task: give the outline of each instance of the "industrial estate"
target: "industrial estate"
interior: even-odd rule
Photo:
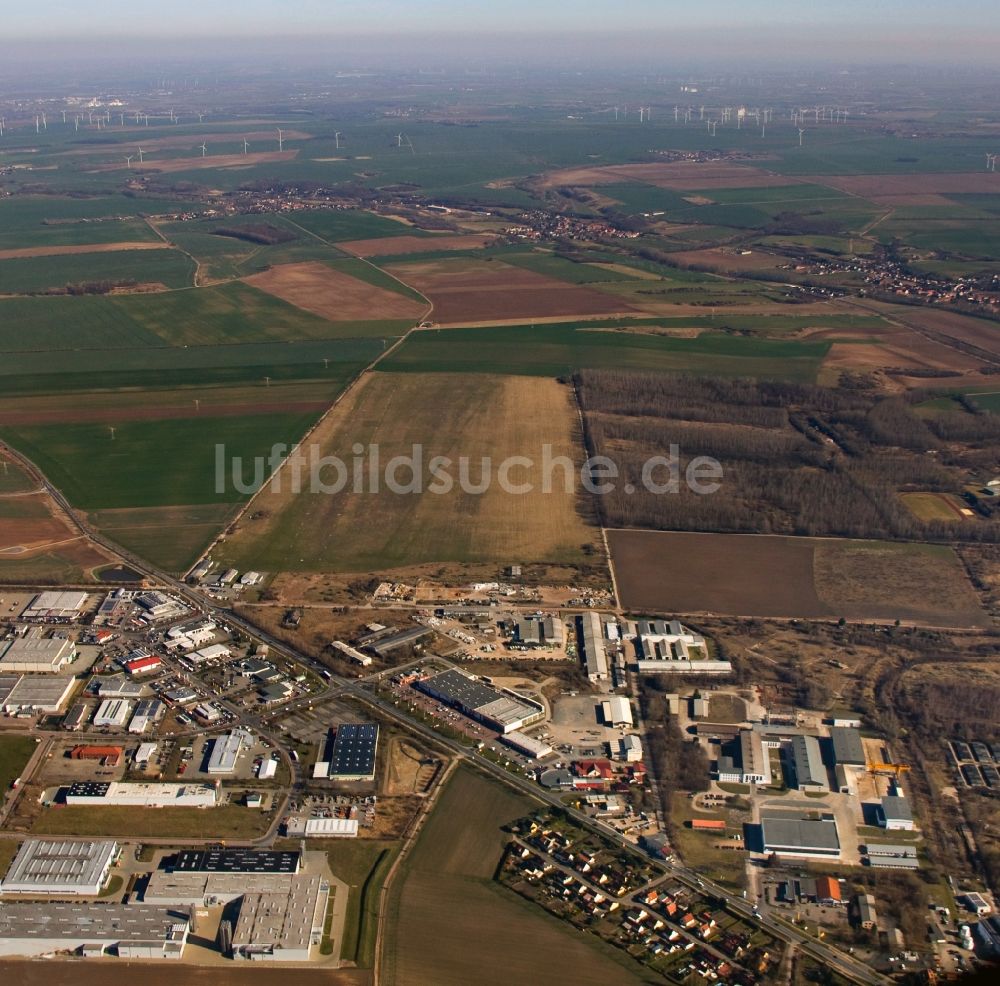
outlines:
[[[464,68],[352,67],[345,61],[269,73],[233,62],[153,80],[131,71],[0,80],[0,980],[37,983],[42,959],[54,981],[240,982],[280,974],[311,985],[555,983],[932,984],[991,969],[1000,948],[1000,194],[995,73],[919,80],[909,70],[753,75],[651,71],[481,75]]]

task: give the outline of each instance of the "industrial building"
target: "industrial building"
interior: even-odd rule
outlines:
[[[289,820],[288,835],[292,837],[303,836],[309,838],[354,838],[358,836],[360,823],[358,819],[330,818],[308,818],[310,819]]]
[[[45,638],[38,636],[17,637],[11,642],[0,641],[0,672],[55,673],[75,659],[77,651],[74,642],[61,637]]]
[[[212,750],[207,767],[208,774],[231,774],[235,769],[238,758],[245,746],[253,745],[253,735],[244,729],[234,729],[233,731],[214,738]]]
[[[594,612],[586,612],[579,617],[580,643],[587,677],[592,682],[608,679],[608,663],[600,615]]]
[[[910,831],[914,830],[915,826],[911,805],[903,795],[896,794],[883,797],[876,810],[879,825],[888,830],[897,830]]]
[[[841,853],[840,840],[835,820],[832,815],[814,819],[786,814],[761,813],[761,829],[763,840],[763,851],[779,855],[812,858],[839,858]]]
[[[916,848],[911,845],[870,844],[866,847],[868,864],[874,868],[887,868],[916,870],[920,867]]]
[[[378,725],[374,723],[343,723],[337,727],[326,774],[329,779],[347,781],[374,781],[375,773],[378,732]]]
[[[855,905],[858,922],[861,928],[868,930],[877,928],[878,918],[873,895],[869,894],[859,894],[855,899]]]
[[[133,716],[129,724],[128,731],[134,734],[142,734],[159,721],[165,713],[165,705],[157,699],[140,700],[136,705]]]
[[[549,744],[518,731],[513,731],[501,737],[502,742],[521,753],[533,759],[542,759],[552,754],[554,750]]]
[[[505,734],[531,725],[543,719],[545,715],[544,706],[506,689],[498,689],[456,669],[451,669],[414,683],[416,688],[482,722],[501,733]]]
[[[246,893],[241,900],[239,914],[232,938],[232,954],[234,959],[261,961],[302,962],[309,961],[311,950],[321,944],[329,894],[329,884],[319,875],[289,877],[291,885],[287,893]]]
[[[641,741],[639,737],[632,734],[619,738],[617,753],[617,759],[626,762],[641,762],[643,755],[643,750]]]
[[[123,727],[128,722],[132,715],[133,707],[132,703],[123,699],[106,699],[100,706],[94,716],[93,723],[95,727]]]
[[[0,956],[34,957],[56,952],[77,952],[88,958],[112,954],[127,959],[181,959],[186,944],[190,927],[189,915],[181,910],[133,904],[33,902],[4,903],[0,911]]]
[[[90,708],[85,702],[76,702],[69,710],[63,720],[62,724],[62,728],[70,731],[74,731],[80,728],[89,720],[90,712]]]
[[[613,696],[609,699],[605,700],[601,703],[602,715],[603,720],[606,725],[618,727],[632,727],[634,723],[631,707],[628,698],[624,696]]]
[[[138,747],[133,755],[133,759],[135,764],[140,767],[146,767],[156,752],[158,747],[157,743],[153,742],[142,742]]]
[[[197,665],[213,660],[221,660],[227,658],[231,655],[231,651],[229,647],[223,644],[214,644],[200,650],[194,651],[187,655],[187,660]]]
[[[21,613],[21,619],[28,621],[71,621],[76,619],[87,605],[88,593],[75,591],[45,591],[35,596],[33,600]]]
[[[67,805],[94,806],[115,806],[126,805],[161,808],[170,807],[192,807],[205,808],[214,807],[217,802],[217,790],[213,784],[99,782],[77,782],[68,787],[65,800]]]
[[[745,729],[739,731],[738,737],[726,746],[733,752],[720,754],[717,766],[718,778],[721,782],[770,785],[772,780],[769,752],[763,740],[762,734],[753,730]]]
[[[225,873],[298,873],[301,865],[301,854],[297,851],[283,851],[242,848],[186,850],[179,851],[169,867],[175,872]]]
[[[156,621],[180,615],[188,611],[184,604],[160,591],[152,590],[141,594],[134,600],[144,611],[144,618],[148,621]]]
[[[162,665],[160,658],[153,656],[146,656],[127,661],[124,665],[126,671],[133,676],[150,673],[159,669]]]
[[[706,638],[683,626],[678,620],[642,619],[628,625],[627,634],[632,638],[635,652],[635,666],[640,673],[690,673],[717,674],[730,673],[733,667],[728,660],[710,660]]]
[[[124,749],[119,746],[108,746],[80,745],[72,749],[69,754],[70,758],[74,760],[96,760],[107,766],[117,766],[121,759]]]
[[[28,839],[21,846],[0,886],[0,895],[97,896],[105,886],[111,869],[118,856],[119,848],[115,841],[71,841],[40,839]]]
[[[550,616],[541,617],[535,616],[527,616],[517,620],[515,626],[515,637],[518,643],[525,647],[544,647],[560,649],[564,646],[565,640],[564,628],[560,619]]]
[[[433,631],[426,627],[419,626],[395,632],[365,645],[380,658],[386,658],[394,651],[402,647],[414,645],[424,637],[430,635]]]
[[[71,677],[35,677],[26,675],[18,678],[3,698],[3,692],[7,687],[0,688],[0,703],[4,712],[13,713],[25,712],[36,713],[57,713],[61,710],[76,686],[76,680]]]
[[[123,674],[113,675],[93,678],[88,689],[96,692],[101,699],[113,698],[139,698],[145,690],[145,686],[140,682],[127,677]]]
[[[331,648],[356,663],[364,667],[371,665],[373,659],[369,656],[364,654],[343,641],[338,640],[331,643]]]
[[[811,735],[800,734],[792,736],[791,745],[791,759],[795,780],[795,785],[799,790],[820,792],[829,790],[829,785],[826,767],[823,761],[818,739]]]
[[[865,767],[867,762],[860,731],[854,728],[834,726],[830,730],[830,738],[832,758],[832,765],[842,765],[858,767]]]

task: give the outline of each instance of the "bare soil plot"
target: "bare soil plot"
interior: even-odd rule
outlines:
[[[979,172],[911,174],[897,175],[839,175],[814,177],[812,181],[880,203],[893,205],[912,204],[924,204],[921,197],[932,195],[945,195],[967,193],[988,193],[997,191],[997,182],[992,174],[985,171]]]
[[[496,236],[488,234],[444,234],[431,236],[418,236],[404,235],[337,243],[337,247],[359,257],[371,257],[410,254],[448,250],[469,250],[482,248],[496,241]]]
[[[988,619],[953,551],[945,546],[769,536],[616,530],[607,532],[622,606],[633,612],[664,613],[701,613],[755,617],[875,619],[960,627],[988,625]]]
[[[422,304],[395,292],[375,286],[318,262],[307,262],[295,264],[280,265],[245,279],[246,283],[298,307],[332,321],[352,321],[420,318],[426,308]]]
[[[82,254],[140,250],[162,250],[170,248],[163,241],[137,241],[39,247],[29,247],[0,250],[0,260]]]
[[[536,317],[606,315],[635,312],[635,308],[617,298],[589,288],[573,285],[501,263],[500,261],[462,260],[417,262],[386,268],[429,298],[435,306],[431,316],[435,322],[443,324],[465,324],[478,321],[524,321]]]
[[[634,180],[666,189],[683,190],[701,190],[713,188],[753,188],[802,184],[798,179],[776,174],[754,166],[720,162],[670,162],[658,163],[654,163],[572,168],[549,173],[540,181],[543,188],[573,185],[595,185],[619,183],[624,180]]]
[[[277,146],[277,129],[259,130],[247,133],[240,133],[233,131],[212,132],[194,135],[189,133],[172,136],[156,137],[147,137],[148,132],[143,126],[137,126],[130,129],[137,135],[136,145],[143,147],[144,152],[165,149],[184,148],[199,149],[202,143],[240,143],[245,139],[251,143],[266,143],[270,146]],[[282,129],[283,140],[311,140],[313,135],[301,131]],[[64,151],[66,156],[89,156],[95,154],[95,146]],[[126,114],[126,125],[129,120]],[[129,146],[122,143],[122,147]]]
[[[260,164],[293,161],[298,155],[298,149],[293,150],[242,154],[196,156],[179,158],[155,159],[145,158],[141,164],[134,159],[131,166],[134,171],[166,173],[194,170],[229,168],[248,168]],[[125,170],[127,165],[123,158],[117,162],[100,165],[89,170],[96,172]]]
[[[484,375],[367,373],[310,438],[320,456],[337,456],[348,470],[345,490],[337,493],[292,493],[290,475],[280,486],[272,482],[251,505],[238,530],[215,553],[265,571],[324,571],[370,573],[428,562],[508,561],[574,563],[584,559],[584,544],[594,546],[596,531],[578,514],[576,494],[566,492],[557,472],[551,493],[542,489],[541,465],[544,445],[551,445],[551,455],[579,459],[578,420],[569,389],[550,379]],[[391,491],[386,484],[386,466],[394,456],[415,456],[417,448],[423,461],[418,470],[420,493]],[[496,480],[501,462],[512,456],[528,456],[536,462],[533,470],[518,467],[510,473],[510,484],[534,483],[532,492],[506,493]],[[366,477],[373,461],[373,447],[378,446],[377,493],[366,478],[359,493],[352,491],[355,445],[361,445]],[[435,456],[447,456],[452,488],[445,493],[430,470]],[[405,465],[395,473],[398,484],[410,485],[412,471]],[[483,480],[483,457],[488,457],[486,491],[480,494],[470,491]],[[308,490],[310,448],[305,448],[304,489]],[[332,484],[337,472],[328,467],[320,478]]]

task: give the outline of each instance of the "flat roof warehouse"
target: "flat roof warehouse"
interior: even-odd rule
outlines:
[[[498,689],[455,669],[451,669],[415,683],[416,687],[427,694],[457,708],[495,728],[500,732],[507,733],[538,721],[544,717],[544,708],[538,704],[509,691]]]

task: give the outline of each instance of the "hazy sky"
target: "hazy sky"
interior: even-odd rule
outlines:
[[[228,36],[232,38],[288,36],[319,37],[464,34],[486,41],[504,34],[553,36],[568,41],[575,36],[635,35],[647,50],[660,38],[665,47],[675,47],[685,39],[730,50],[736,45],[758,45],[769,54],[780,54],[784,45],[798,42],[803,50],[846,57],[853,48],[867,57],[880,53],[887,58],[925,57],[935,59],[984,54],[1000,46],[1000,14],[995,0],[850,0],[699,0],[458,0],[101,0],[95,5],[75,0],[16,0],[4,4],[3,31],[8,38],[36,38],[133,36],[162,39]]]

